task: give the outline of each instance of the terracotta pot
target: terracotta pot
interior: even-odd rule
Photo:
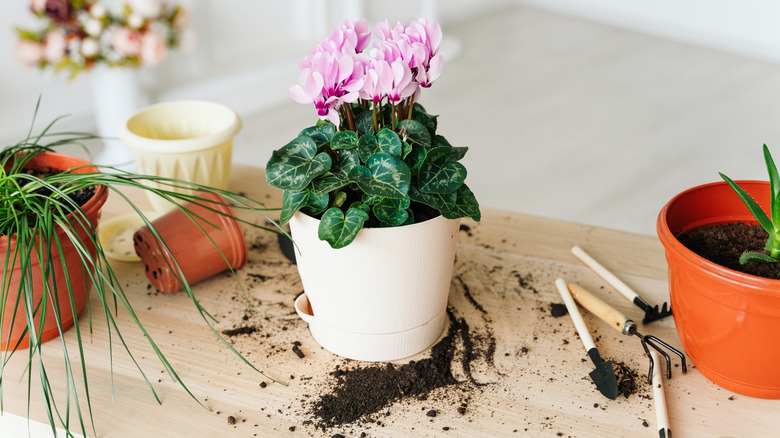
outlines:
[[[91,279],[80,269],[81,263],[80,257],[64,231],[58,229],[58,233],[65,258],[61,260],[58,252],[52,249],[54,271],[47,280],[50,285],[56,285],[62,331],[66,330],[73,325],[74,320],[87,304],[88,292],[92,285]],[[0,349],[28,348],[29,344],[29,334],[22,299],[17,304],[19,283],[22,273],[17,263],[13,263],[14,268],[9,280],[4,271],[4,281],[8,282],[8,294],[5,298],[1,336]],[[46,306],[43,329],[36,334],[42,343],[59,336],[60,332],[52,304],[53,297],[44,291],[44,279],[41,272],[41,263],[37,256],[33,255],[31,260],[33,293],[32,302],[33,307]],[[86,160],[58,153],[46,152],[37,156],[27,164],[29,168],[50,168],[62,171],[90,164]],[[98,186],[95,195],[81,207],[93,227],[97,226],[101,209],[107,198],[108,192],[105,186]],[[13,255],[16,248],[14,237],[2,236],[0,240],[0,253]],[[93,258],[97,252],[91,240],[96,239],[96,232],[91,237],[79,226],[75,226],[81,239],[85,244]],[[64,274],[66,270],[69,275],[73,298],[72,304]],[[93,166],[76,170],[77,173],[98,172]],[[40,309],[34,318],[36,331],[40,322]],[[75,316],[71,308],[75,308]]]
[[[780,374],[777,367],[780,359],[780,280],[762,278],[734,271],[708,261],[690,251],[677,240],[676,236],[683,232],[706,225],[739,222],[755,224],[755,219],[733,190],[724,181],[692,188],[676,196],[661,210],[657,223],[657,232],[664,247],[669,268],[669,283],[674,320],[679,337],[686,352],[699,371],[711,381],[728,390],[749,396],[763,398],[780,398]],[[748,181],[737,181],[767,212],[770,202],[770,188],[768,182]]]
[[[353,359],[371,361],[385,361],[405,358],[426,349],[436,341],[442,332],[447,318],[446,311],[460,221],[439,217],[416,224],[398,227],[362,229],[355,240],[348,246],[335,250],[316,236],[320,220],[297,212],[290,221],[292,236],[297,249],[296,260],[305,293],[296,300],[296,311],[309,325],[310,331],[319,344],[333,353]]]
[[[146,266],[146,275],[149,280],[160,292],[171,293],[182,289],[174,262],[177,262],[187,282],[192,285],[227,269],[239,269],[246,264],[248,256],[248,247],[241,228],[237,220],[209,209],[213,209],[233,217],[233,213],[229,206],[206,202],[201,205],[190,202],[182,206],[192,212],[195,223],[181,210],[177,208],[154,220],[152,224],[168,247],[166,250],[155,237],[149,228],[145,226],[135,233],[134,238],[135,251]],[[197,196],[220,203],[226,202],[221,196],[212,193],[198,192]]]

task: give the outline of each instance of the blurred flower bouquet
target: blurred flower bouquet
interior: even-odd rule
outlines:
[[[112,66],[153,66],[162,61],[168,54],[168,50],[183,45],[192,39],[192,32],[187,25],[187,11],[182,6],[155,0],[30,0],[30,10],[42,21],[38,29],[16,29],[19,39],[16,49],[17,58],[26,65],[42,68],[52,67],[56,71],[69,70],[71,77],[100,63]]]

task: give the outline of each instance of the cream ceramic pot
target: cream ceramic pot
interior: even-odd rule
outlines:
[[[144,108],[129,118],[120,131],[120,139],[132,149],[138,173],[179,179],[216,188],[227,189],[230,175],[233,139],[241,128],[241,119],[231,108],[215,102],[192,100],[180,100],[155,104]],[[154,208],[159,210],[169,208],[171,204],[150,193],[150,200]],[[149,182],[150,186],[155,186],[155,182]]]
[[[325,348],[336,354],[357,360],[382,361],[399,359],[413,355],[431,346],[442,333],[447,318],[446,311],[460,221],[438,217],[421,223],[392,228],[364,228],[349,246],[335,250],[316,236],[320,221],[298,212],[290,221],[292,236],[296,246],[296,259],[305,293],[296,300],[296,311],[308,324],[313,337]]]

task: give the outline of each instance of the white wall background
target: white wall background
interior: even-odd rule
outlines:
[[[780,1],[774,0],[518,0],[521,3],[584,17],[622,27],[679,40],[716,49],[780,63]]]
[[[396,0],[392,2],[356,0],[183,0],[192,9],[192,19],[199,36],[195,50],[190,53],[175,53],[159,67],[141,71],[153,101],[184,97],[216,100],[234,107],[240,114],[270,107],[288,99],[286,91],[292,79],[297,77],[297,61],[313,42],[323,37],[334,24],[347,17],[365,16],[373,21],[386,18],[391,21],[406,20],[419,16],[436,16],[446,26],[487,10],[515,1],[723,50],[780,62],[780,0],[480,0]],[[38,119],[42,123],[62,114],[72,114],[65,122],[72,128],[91,129],[93,116],[89,73],[70,81],[64,77],[22,67],[13,58],[14,26],[34,23],[26,0],[6,1],[0,19],[0,123],[0,141],[5,144],[20,138],[26,132],[37,97],[42,95],[44,103]]]

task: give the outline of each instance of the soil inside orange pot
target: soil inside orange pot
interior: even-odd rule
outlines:
[[[749,262],[743,265],[738,262],[741,254],[747,251],[768,253],[764,250],[768,236],[765,230],[759,225],[738,222],[736,223],[707,225],[682,233],[677,237],[680,242],[696,254],[712,262],[735,271],[770,279],[779,279],[780,263],[769,263]]]

